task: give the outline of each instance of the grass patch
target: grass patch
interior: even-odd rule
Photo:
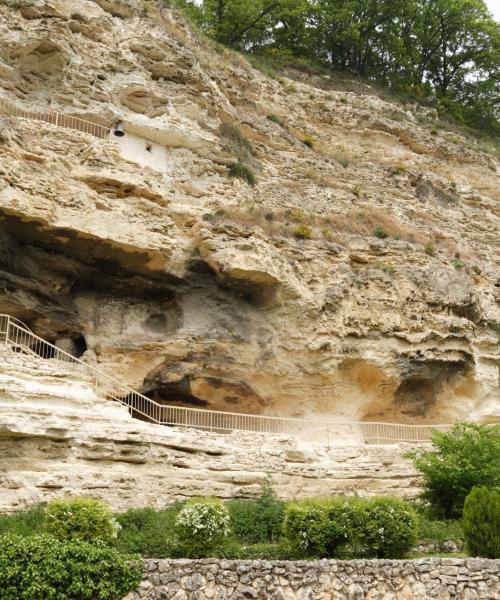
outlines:
[[[267,119],[270,121],[279,125],[283,128],[286,129],[286,126],[283,120],[277,115],[273,113],[267,115]]]
[[[25,510],[6,515],[0,515],[0,535],[8,533],[23,536],[28,536],[38,534],[44,532],[45,520],[45,506],[41,504]]]
[[[299,224],[293,231],[293,236],[297,239],[304,240],[313,238],[312,237],[312,229],[309,225],[305,224]]]
[[[229,167],[229,176],[234,177],[240,178],[246,181],[249,185],[253,187],[257,183],[256,177],[254,171],[250,167],[245,164],[241,162],[237,162]]]
[[[240,162],[244,162],[250,160],[254,152],[251,144],[241,131],[239,127],[235,124],[226,123],[222,123],[219,130],[222,136],[226,142],[226,146],[235,154]]]

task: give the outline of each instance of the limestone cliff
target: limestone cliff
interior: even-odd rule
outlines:
[[[417,105],[401,105],[359,82],[342,88],[332,77],[289,72],[289,77],[269,79],[235,54],[215,48],[194,34],[174,11],[137,0],[1,0],[0,5],[0,85],[2,97],[35,110],[55,110],[110,127],[121,119],[131,145],[124,149],[112,135],[108,141],[38,121],[0,115],[0,310],[25,320],[39,335],[93,356],[109,372],[159,401],[234,411],[300,416],[327,415],[349,419],[413,422],[449,422],[459,418],[498,420],[499,233],[498,163],[469,136],[437,126],[434,111]],[[256,185],[229,174],[237,160],[255,173]],[[147,162],[157,147],[166,151],[156,163]],[[120,444],[103,436],[100,445]]]
[[[266,473],[271,473],[277,493],[284,498],[327,496],[333,493],[414,495],[418,488],[418,479],[410,461],[401,456],[403,448],[397,445],[380,446],[338,445],[338,440],[332,440],[332,445],[254,433],[234,432],[226,435],[189,429],[165,427],[142,422],[128,416],[126,407],[96,397],[90,384],[79,370],[68,373],[67,366],[50,361],[5,352],[0,344],[0,514],[66,495],[91,495],[107,501],[116,510],[148,506],[162,507],[176,499],[184,499],[191,496],[212,495],[224,498],[256,496]]]

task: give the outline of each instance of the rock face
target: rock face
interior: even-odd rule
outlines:
[[[367,560],[275,561],[192,560],[145,560],[146,577],[137,591],[128,595],[126,600],[138,600],[143,597],[182,600],[194,599],[203,600],[212,598],[237,600],[251,598],[262,600],[272,599],[281,600],[331,600],[335,598],[354,600],[374,599],[395,600],[427,600],[433,598],[444,600],[454,598],[460,600],[497,599],[500,593],[499,577],[500,561],[484,559],[447,559],[432,558],[415,560]]]
[[[0,512],[8,512],[65,495],[90,495],[105,500],[116,510],[147,506],[162,507],[176,499],[183,499],[191,496],[212,495],[224,498],[257,496],[266,473],[271,473],[276,490],[283,498],[327,496],[333,493],[386,494],[414,496],[419,482],[410,461],[401,457],[402,448],[398,446],[339,446],[300,441],[279,436],[235,432],[229,435],[148,424],[131,418],[123,405],[97,398],[89,383],[77,368],[68,374],[66,362],[61,366],[57,361],[43,360],[3,351],[0,343]]]
[[[34,109],[59,111],[111,127],[119,119],[134,140],[125,157],[117,143],[37,121],[0,115],[0,309],[26,321],[39,334],[77,352],[92,351],[102,367],[158,401],[240,412],[295,416],[325,415],[348,419],[433,423],[465,418],[494,421],[500,416],[498,398],[498,164],[473,140],[437,125],[429,108],[395,105],[359,83],[342,90],[333,78],[289,72],[290,78],[272,80],[229,51],[218,54],[209,43],[195,36],[175,12],[136,0],[10,0],[0,3],[0,88],[4,97]],[[255,171],[256,186],[229,176],[228,168],[239,159]],[[162,169],[149,168],[145,155],[165,147]],[[104,448],[114,445],[103,432]]]

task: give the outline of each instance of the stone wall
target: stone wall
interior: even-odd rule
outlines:
[[[338,561],[323,560],[314,562],[302,561],[272,561],[188,560],[145,560],[146,577],[137,591],[130,594],[126,600],[152,599],[199,600],[253,599],[288,600],[367,600],[458,599],[462,600],[483,599],[491,600],[500,598],[500,560],[427,558],[416,560],[366,560]]]

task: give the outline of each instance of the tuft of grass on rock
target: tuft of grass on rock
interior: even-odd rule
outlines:
[[[373,233],[377,238],[381,239],[385,239],[389,237],[389,235],[387,231],[382,227],[381,226],[377,226],[374,230]]]
[[[248,166],[240,161],[235,163],[229,167],[229,176],[234,177],[240,178],[246,181],[252,187],[256,185],[257,180],[254,171]]]
[[[315,141],[311,136],[307,136],[301,141],[308,147],[312,149],[314,147]]]
[[[435,245],[431,242],[430,242],[426,244],[425,249],[426,254],[430,256],[435,256],[436,254],[436,249]]]
[[[335,157],[336,161],[344,168],[347,168],[349,164],[349,161],[347,157],[344,153],[337,153]]]
[[[299,224],[293,231],[293,236],[297,239],[304,240],[313,238],[312,237],[312,231],[311,227],[306,224]]]
[[[267,115],[267,119],[272,122],[277,124],[284,128],[286,128],[286,126],[283,120],[277,115],[273,113]]]

